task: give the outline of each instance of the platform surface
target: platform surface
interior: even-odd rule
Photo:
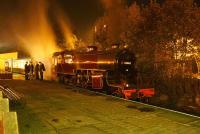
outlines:
[[[100,95],[64,85],[55,82],[39,81],[7,80],[9,81],[0,81],[0,84],[6,84],[14,89],[18,92],[23,93],[24,97],[21,103],[12,106],[10,110],[17,111],[20,134],[200,134],[200,118],[185,115],[168,111],[131,102],[124,101],[118,99]]]

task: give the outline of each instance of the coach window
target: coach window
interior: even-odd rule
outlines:
[[[53,65],[57,65],[57,63],[58,61],[56,57],[55,56],[52,60]]]
[[[65,63],[72,63],[72,55],[66,54],[64,56]]]
[[[57,58],[57,63],[62,63],[62,55],[58,55]]]

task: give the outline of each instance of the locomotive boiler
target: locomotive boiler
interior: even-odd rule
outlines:
[[[67,50],[59,52],[55,52],[53,56],[53,73],[58,80],[63,83],[71,84],[85,88],[89,88],[95,90],[101,91],[101,92],[105,91],[107,94],[111,94],[123,97],[127,99],[146,97],[150,97],[154,95],[154,88],[142,89],[137,88],[137,75],[136,62],[136,58],[134,53],[127,49],[112,49],[104,51],[99,51],[96,46],[90,46],[85,50],[73,50],[69,51]]]

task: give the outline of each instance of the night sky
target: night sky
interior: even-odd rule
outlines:
[[[99,16],[103,15],[103,6],[100,1],[101,0],[57,0],[58,2],[61,6],[70,19],[71,22],[76,29],[75,30],[76,33],[79,34],[84,34],[85,30],[89,28],[95,21]]]

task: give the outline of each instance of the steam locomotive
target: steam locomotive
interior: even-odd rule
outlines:
[[[126,98],[127,99],[139,99],[152,97],[155,93],[153,88],[141,89],[137,87],[137,75],[136,62],[136,58],[134,53],[127,49],[112,49],[105,51],[99,51],[96,46],[90,46],[85,50],[73,50],[69,51],[67,50],[59,52],[55,52],[53,55],[53,73],[58,80],[63,83],[72,84],[81,87],[96,90],[110,94]]]

